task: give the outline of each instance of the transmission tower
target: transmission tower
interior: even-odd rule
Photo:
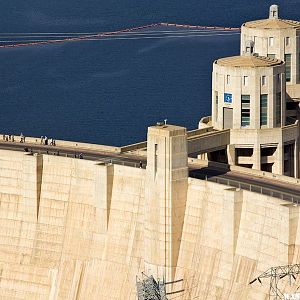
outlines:
[[[261,283],[262,283],[262,279],[270,278],[269,297],[269,299],[281,300],[290,299],[282,292],[281,292],[278,286],[280,280],[286,277],[288,277],[290,285],[291,285],[292,279],[296,280],[296,276],[300,273],[300,264],[293,264],[295,265],[291,265],[272,267],[254,279],[249,283],[250,285],[257,281]]]
[[[156,281],[153,277],[152,275],[148,276],[143,273],[142,274],[142,279],[141,279],[137,277],[137,281],[136,284],[137,288],[138,300],[167,300],[166,293],[166,289],[164,280],[160,281],[160,280]]]

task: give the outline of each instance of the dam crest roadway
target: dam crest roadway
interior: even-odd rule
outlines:
[[[300,192],[299,179],[274,174],[263,171],[256,170],[210,161],[188,157],[189,177],[201,180],[206,180],[230,187],[255,192],[291,202],[294,206],[300,204]],[[32,137],[26,137],[25,142],[20,143],[21,137],[14,136],[15,142],[0,139],[0,150],[18,151],[24,152],[24,155],[53,155],[94,161],[98,164],[115,164],[145,169],[147,165],[147,141],[121,147],[117,147],[101,145],[58,140],[55,146],[45,145],[40,143],[40,139]],[[187,137],[189,154],[204,153],[213,149],[218,149],[214,143],[215,140],[220,148],[224,147],[228,139],[229,130],[219,131],[215,131],[209,128],[203,128],[187,132]]]

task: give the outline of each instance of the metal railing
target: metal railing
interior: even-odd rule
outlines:
[[[210,177],[206,175],[202,174],[197,174],[197,176],[190,174],[190,177],[201,179],[208,181],[217,183],[245,190],[277,198],[283,200],[289,201],[296,205],[300,205],[300,194],[298,195],[284,192],[265,187],[256,184],[252,184],[239,181],[231,179],[219,177]]]
[[[96,160],[99,162],[97,163],[109,165],[110,164],[114,164],[131,167],[138,168],[146,169],[147,163],[144,161],[139,162],[124,160],[116,158],[103,158],[105,159]]]

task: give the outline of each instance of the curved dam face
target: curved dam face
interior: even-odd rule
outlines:
[[[29,154],[0,149],[0,299],[137,299],[136,278],[143,272],[156,278],[164,277],[166,281],[180,281],[167,287],[167,292],[184,290],[180,293],[169,294],[167,299],[249,299],[262,300],[268,297],[270,282],[247,284],[254,278],[273,266],[297,263],[299,259],[299,207],[272,197],[188,177],[187,172],[186,148],[184,140],[186,133],[179,128],[170,127],[163,129],[154,129],[148,133],[148,165],[146,169],[122,166],[51,155]],[[286,291],[293,290],[299,285],[299,278],[291,286],[286,282]]]

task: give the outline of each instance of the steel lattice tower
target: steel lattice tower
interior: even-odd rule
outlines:
[[[277,300],[286,299],[285,296],[278,286],[279,281],[284,278],[287,277],[289,278],[290,285],[291,283],[292,277],[295,281],[297,275],[300,274],[300,264],[296,264],[292,265],[288,265],[282,266],[272,267],[260,275],[256,278],[252,280],[249,284],[253,284],[255,281],[259,281],[261,284],[261,279],[263,279],[270,278],[269,297],[269,299],[273,299]]]

